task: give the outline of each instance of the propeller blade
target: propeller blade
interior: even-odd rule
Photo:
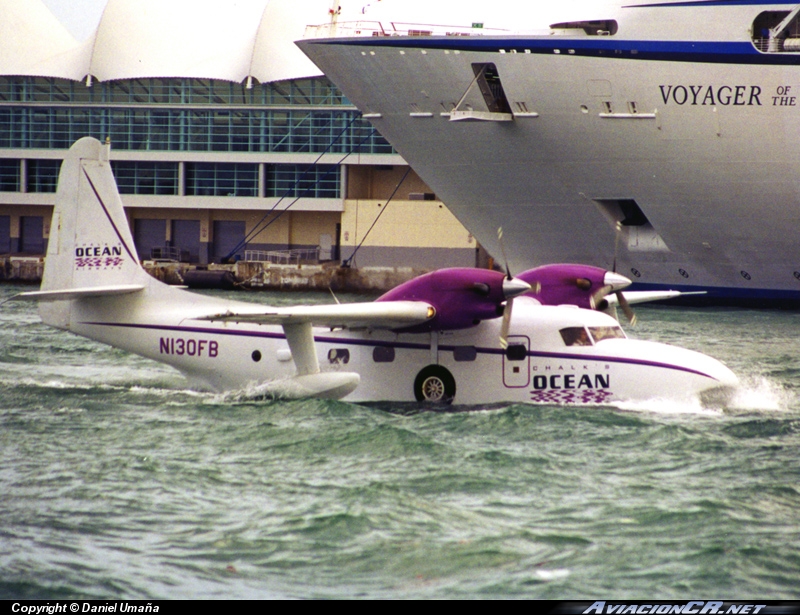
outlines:
[[[616,273],[618,252],[619,244],[619,240],[622,230],[622,225],[621,221],[617,221],[615,225],[615,238],[614,255],[612,268],[612,272]]]
[[[505,350],[508,346],[508,336],[513,304],[513,299],[509,299],[504,309],[502,323],[501,322],[500,341],[500,346]]]
[[[621,308],[631,326],[635,326],[637,319],[637,317],[623,293],[618,290],[615,294],[618,300],[620,308]]]
[[[503,231],[502,227],[498,227],[498,240],[500,245],[501,253],[503,257],[506,273],[507,280],[511,280],[512,278],[507,257],[505,250],[503,239]]]

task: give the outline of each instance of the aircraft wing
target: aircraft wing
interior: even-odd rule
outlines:
[[[704,292],[691,292],[687,293],[673,290],[664,290],[662,291],[624,291],[623,293],[629,304],[634,304],[675,298],[679,296],[698,294],[704,294]],[[604,297],[612,307],[620,304],[617,295],[612,293]]]
[[[209,316],[196,318],[207,321],[284,325],[307,324],[336,328],[357,329],[361,328],[392,329],[423,323],[436,315],[435,307],[425,302],[417,301],[387,301],[363,303],[295,306],[287,308],[254,306]]]

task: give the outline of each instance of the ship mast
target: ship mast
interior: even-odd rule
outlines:
[[[339,0],[332,0],[332,4],[329,10],[330,20],[330,30],[329,37],[335,37],[337,28],[338,20],[339,16],[341,12],[341,8]]]

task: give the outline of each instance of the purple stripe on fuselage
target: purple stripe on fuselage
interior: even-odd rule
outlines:
[[[285,335],[281,333],[246,331],[235,331],[224,329],[163,325],[154,325],[126,323],[82,322],[81,325],[142,329],[147,330],[198,333],[267,339],[285,339]],[[529,350],[527,356],[535,358],[542,358],[613,363],[670,369],[701,376],[716,380],[716,378],[700,371],[685,367],[653,361],[607,356],[590,356],[575,354],[548,352],[540,352]],[[379,341],[314,335],[315,342],[354,346],[387,347],[416,350],[430,350],[430,345],[421,343]],[[503,355],[505,351],[499,348],[484,348],[476,347],[476,352],[480,354]],[[454,351],[457,345],[439,345],[439,351]]]
[[[134,262],[138,262],[138,258],[133,253],[124,240],[121,233],[115,224],[109,213],[109,212],[104,203],[91,179],[85,169],[83,169],[84,174],[89,184],[104,212],[108,220],[124,248]]]

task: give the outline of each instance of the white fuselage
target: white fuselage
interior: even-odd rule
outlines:
[[[600,404],[629,400],[692,398],[710,389],[736,386],[736,377],[718,361],[699,353],[658,343],[624,339],[609,339],[585,346],[567,346],[559,330],[568,327],[619,327],[615,320],[602,313],[570,307],[539,306],[535,301],[519,298],[515,307],[508,344],[524,346],[524,351],[512,359],[499,346],[500,319],[486,321],[470,329],[432,333],[396,333],[384,330],[313,330],[322,372],[357,372],[361,378],[358,387],[344,400],[416,402],[415,379],[426,366],[437,365],[451,373],[456,387],[454,403],[481,404],[500,402],[586,404]],[[154,287],[149,298],[131,296],[74,301],[69,330],[76,333],[170,365],[182,372],[194,386],[220,391],[240,391],[257,396],[261,387],[295,376],[296,369],[281,326],[211,322],[193,319],[217,310],[221,312],[253,308],[253,304],[212,299],[183,291]]]
[[[684,2],[626,6],[604,17],[614,18],[619,29],[611,35],[590,35],[577,28],[554,30],[546,35],[393,37],[305,40],[300,46],[364,113],[488,250],[500,254],[495,232],[501,225],[513,270],[522,270],[544,262],[580,262],[611,267],[615,251],[615,221],[628,218],[619,238],[617,269],[641,285],[710,289],[718,297],[800,299],[800,260],[796,231],[800,215],[800,57],[787,42],[781,53],[758,50],[767,44],[753,36],[759,14],[770,11],[790,12],[794,4]],[[479,66],[493,64],[511,113],[493,115],[479,86],[471,85]],[[646,224],[621,208],[632,201],[646,218]]]

